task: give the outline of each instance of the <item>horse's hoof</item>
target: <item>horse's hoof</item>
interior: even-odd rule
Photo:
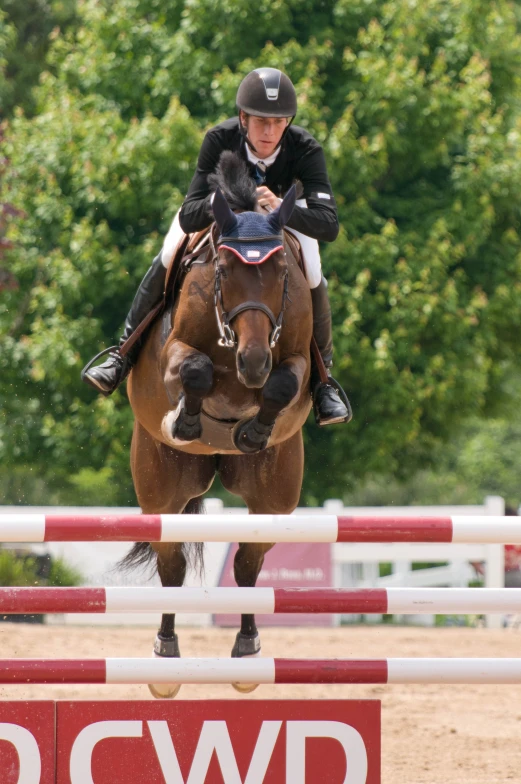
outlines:
[[[253,636],[245,635],[240,632],[238,632],[231,654],[232,658],[256,658],[261,656],[261,650],[260,637],[258,633]],[[251,683],[231,683],[232,687],[238,692],[246,694],[252,692],[258,688],[259,684]]]
[[[251,684],[231,683],[232,686],[237,692],[245,694],[252,692],[258,688],[259,684]]]
[[[242,452],[246,454],[254,454],[266,448],[268,444],[269,438],[273,429],[273,425],[264,425],[258,421],[256,417],[238,424],[234,432],[233,438],[235,446]]]
[[[169,411],[162,420],[161,431],[165,439],[170,443],[174,445],[184,445],[192,442],[200,438],[202,434],[202,427],[199,414],[191,416],[187,415],[184,410],[185,406],[184,396],[179,401],[177,408],[173,411]]]
[[[153,656],[156,658],[180,658],[180,652],[177,634],[174,634],[173,638],[169,639],[162,639],[157,635],[154,645]],[[149,690],[154,697],[158,699],[173,699],[178,693],[182,684],[161,684],[148,684]]]
[[[175,698],[178,693],[180,689],[182,684],[148,684],[149,692],[157,699],[171,699]]]

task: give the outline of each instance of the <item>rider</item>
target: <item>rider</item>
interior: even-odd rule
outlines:
[[[280,69],[260,68],[249,73],[240,84],[236,99],[239,116],[221,123],[208,131],[201,147],[196,171],[180,211],[174,221],[161,253],[154,259],[137,292],[126,321],[120,347],[163,296],[166,272],[172,254],[165,251],[172,246],[171,237],[196,232],[208,227],[213,220],[211,204],[213,197],[207,178],[215,170],[223,150],[235,151],[248,162],[252,174],[258,184],[257,193],[259,205],[269,210],[274,209],[295,180],[299,180],[303,187],[303,199],[298,201],[287,227],[300,240],[313,307],[313,334],[327,370],[332,366],[332,336],[331,313],[327,291],[327,283],[322,274],[317,240],[334,241],[339,229],[336,207],[321,146],[305,129],[292,125],[297,109],[296,93],[291,81]],[[82,374],[83,379],[105,395],[110,395],[126,377],[137,360],[141,342],[140,338],[123,358],[117,350],[101,365],[90,368]],[[311,383],[316,420],[322,425],[348,421],[351,414],[333,384],[320,382],[318,370],[313,369]]]

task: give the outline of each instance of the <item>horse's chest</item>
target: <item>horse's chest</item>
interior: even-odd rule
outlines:
[[[210,416],[219,420],[237,421],[249,417],[253,417],[258,411],[260,406],[261,390],[253,389],[247,389],[234,378],[232,373],[226,369],[219,373],[219,368],[215,368],[215,379],[211,395],[204,399],[203,410]]]

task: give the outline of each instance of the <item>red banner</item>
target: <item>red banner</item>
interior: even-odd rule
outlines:
[[[57,704],[57,784],[211,784],[308,784],[313,781],[334,784],[380,784],[380,705],[378,701],[357,700],[249,701],[228,700],[224,701],[62,702]]]
[[[38,701],[18,702],[0,702],[0,784],[55,784],[55,703],[50,701]]]

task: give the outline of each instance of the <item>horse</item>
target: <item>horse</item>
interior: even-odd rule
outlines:
[[[201,498],[218,474],[225,489],[242,498],[251,513],[289,514],[296,508],[301,491],[304,463],[302,429],[311,408],[309,387],[312,308],[309,286],[283,231],[295,205],[295,185],[290,189],[277,209],[268,214],[257,205],[255,184],[242,160],[230,153],[223,153],[214,179],[213,224],[210,233],[210,250],[192,262],[168,318],[168,338],[160,320],[150,329],[128,381],[128,395],[135,419],[131,447],[131,468],[136,494],[143,513],[199,513],[203,510]],[[126,568],[155,560],[162,586],[183,586],[188,564],[202,564],[202,544],[136,543],[123,561]],[[270,543],[240,543],[234,562],[234,575],[238,586],[254,587]],[[253,615],[244,613],[231,655],[235,657],[260,655],[260,639]],[[164,614],[154,645],[155,656],[180,657],[174,614]],[[174,697],[181,685],[148,685],[156,697]],[[252,691],[256,684],[233,684],[239,691]]]

